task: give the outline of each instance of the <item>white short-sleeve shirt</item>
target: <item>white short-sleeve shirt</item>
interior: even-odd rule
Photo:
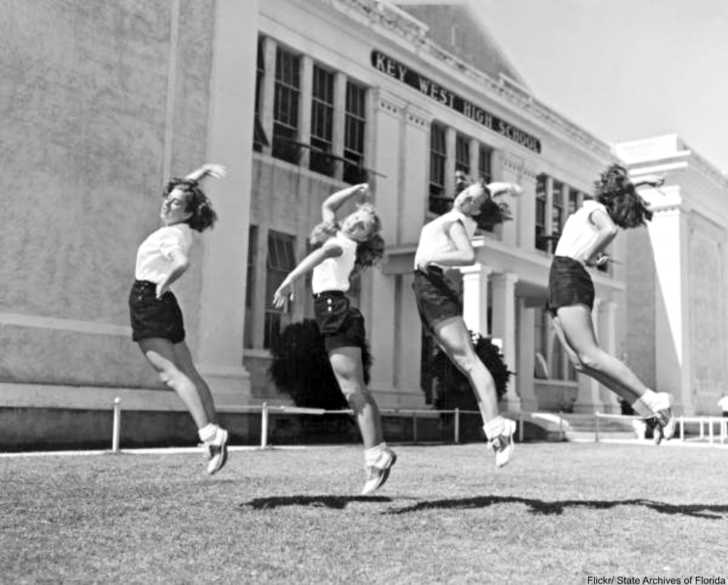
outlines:
[[[572,258],[583,263],[586,259],[583,255],[595,242],[599,234],[599,229],[591,220],[591,214],[598,209],[607,213],[605,205],[593,200],[585,200],[581,207],[567,218],[554,253],[557,256],[564,256]]]
[[[178,251],[188,257],[193,241],[193,237],[191,229],[187,223],[179,223],[169,226],[164,226],[155,231],[146,238],[139,247],[137,252],[135,274],[136,279],[158,283],[164,280],[171,270],[172,264],[173,252]]]
[[[426,224],[421,231],[417,250],[415,256],[415,268],[431,263],[430,259],[436,257],[443,252],[455,251],[456,247],[449,235],[449,230],[452,224],[457,221],[462,222],[467,235],[471,240],[474,235],[478,224],[470,217],[457,210],[451,210]]]
[[[339,232],[326,243],[333,241],[342,249],[342,256],[328,258],[313,268],[312,279],[312,293],[317,294],[326,291],[334,290],[345,292],[349,290],[350,284],[350,276],[356,261],[357,242],[351,239]]]

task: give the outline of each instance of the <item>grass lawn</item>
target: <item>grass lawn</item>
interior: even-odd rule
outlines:
[[[669,578],[703,577],[692,585],[728,583],[728,449],[640,445],[542,443],[517,445],[514,462],[497,472],[484,445],[397,447],[399,460],[388,483],[374,497],[359,497],[363,474],[361,450],[354,446],[316,447],[297,450],[235,451],[224,471],[213,477],[204,476],[203,454],[0,457],[0,583],[203,584],[462,584],[519,583],[589,585],[588,576],[614,577],[613,583],[670,583]]]

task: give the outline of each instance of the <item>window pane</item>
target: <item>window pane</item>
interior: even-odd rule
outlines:
[[[468,175],[470,174],[470,140],[468,137],[458,134],[456,137],[456,170],[461,171]]]
[[[546,233],[546,186],[547,176],[542,174],[537,177],[536,187],[535,208],[535,245],[536,249],[547,250],[549,241],[545,239]]]
[[[299,157],[299,147],[295,144],[298,139],[298,113],[300,89],[300,57],[278,47],[276,55],[276,73],[274,99],[274,120],[272,154],[276,157],[297,164]]]
[[[447,155],[446,148],[446,131],[444,127],[434,122],[431,126],[430,166],[429,205],[429,211],[433,213],[440,214],[447,212],[451,207],[452,201],[445,194],[445,172]]]

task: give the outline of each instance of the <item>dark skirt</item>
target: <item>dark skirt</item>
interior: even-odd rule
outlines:
[[[434,331],[434,327],[439,323],[453,317],[462,317],[463,307],[461,300],[452,283],[445,275],[442,269],[431,265],[424,271],[419,269],[415,270],[412,287],[414,291],[417,306],[422,322],[430,331]]]
[[[549,292],[548,309],[554,316],[559,308],[566,306],[571,306],[579,304],[586,305],[591,311],[594,305],[595,291],[592,279],[584,266],[579,262],[569,257],[561,256],[555,256],[552,262],[549,275]]]
[[[351,306],[348,298],[343,291],[325,291],[314,295],[314,312],[317,324],[323,337],[327,352],[343,347],[355,347],[366,348],[365,324],[363,316],[357,308]]]
[[[130,320],[133,334],[132,339],[136,342],[149,338],[162,338],[167,339],[173,343],[181,343],[185,338],[185,333],[182,313],[174,294],[169,291],[165,292],[160,299],[156,299],[156,284],[149,281],[137,281],[132,286],[129,297]]]

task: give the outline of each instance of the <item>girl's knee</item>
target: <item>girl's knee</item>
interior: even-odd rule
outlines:
[[[603,365],[602,352],[598,350],[591,350],[580,352],[578,356],[580,365],[583,371],[586,370],[601,370]]]

